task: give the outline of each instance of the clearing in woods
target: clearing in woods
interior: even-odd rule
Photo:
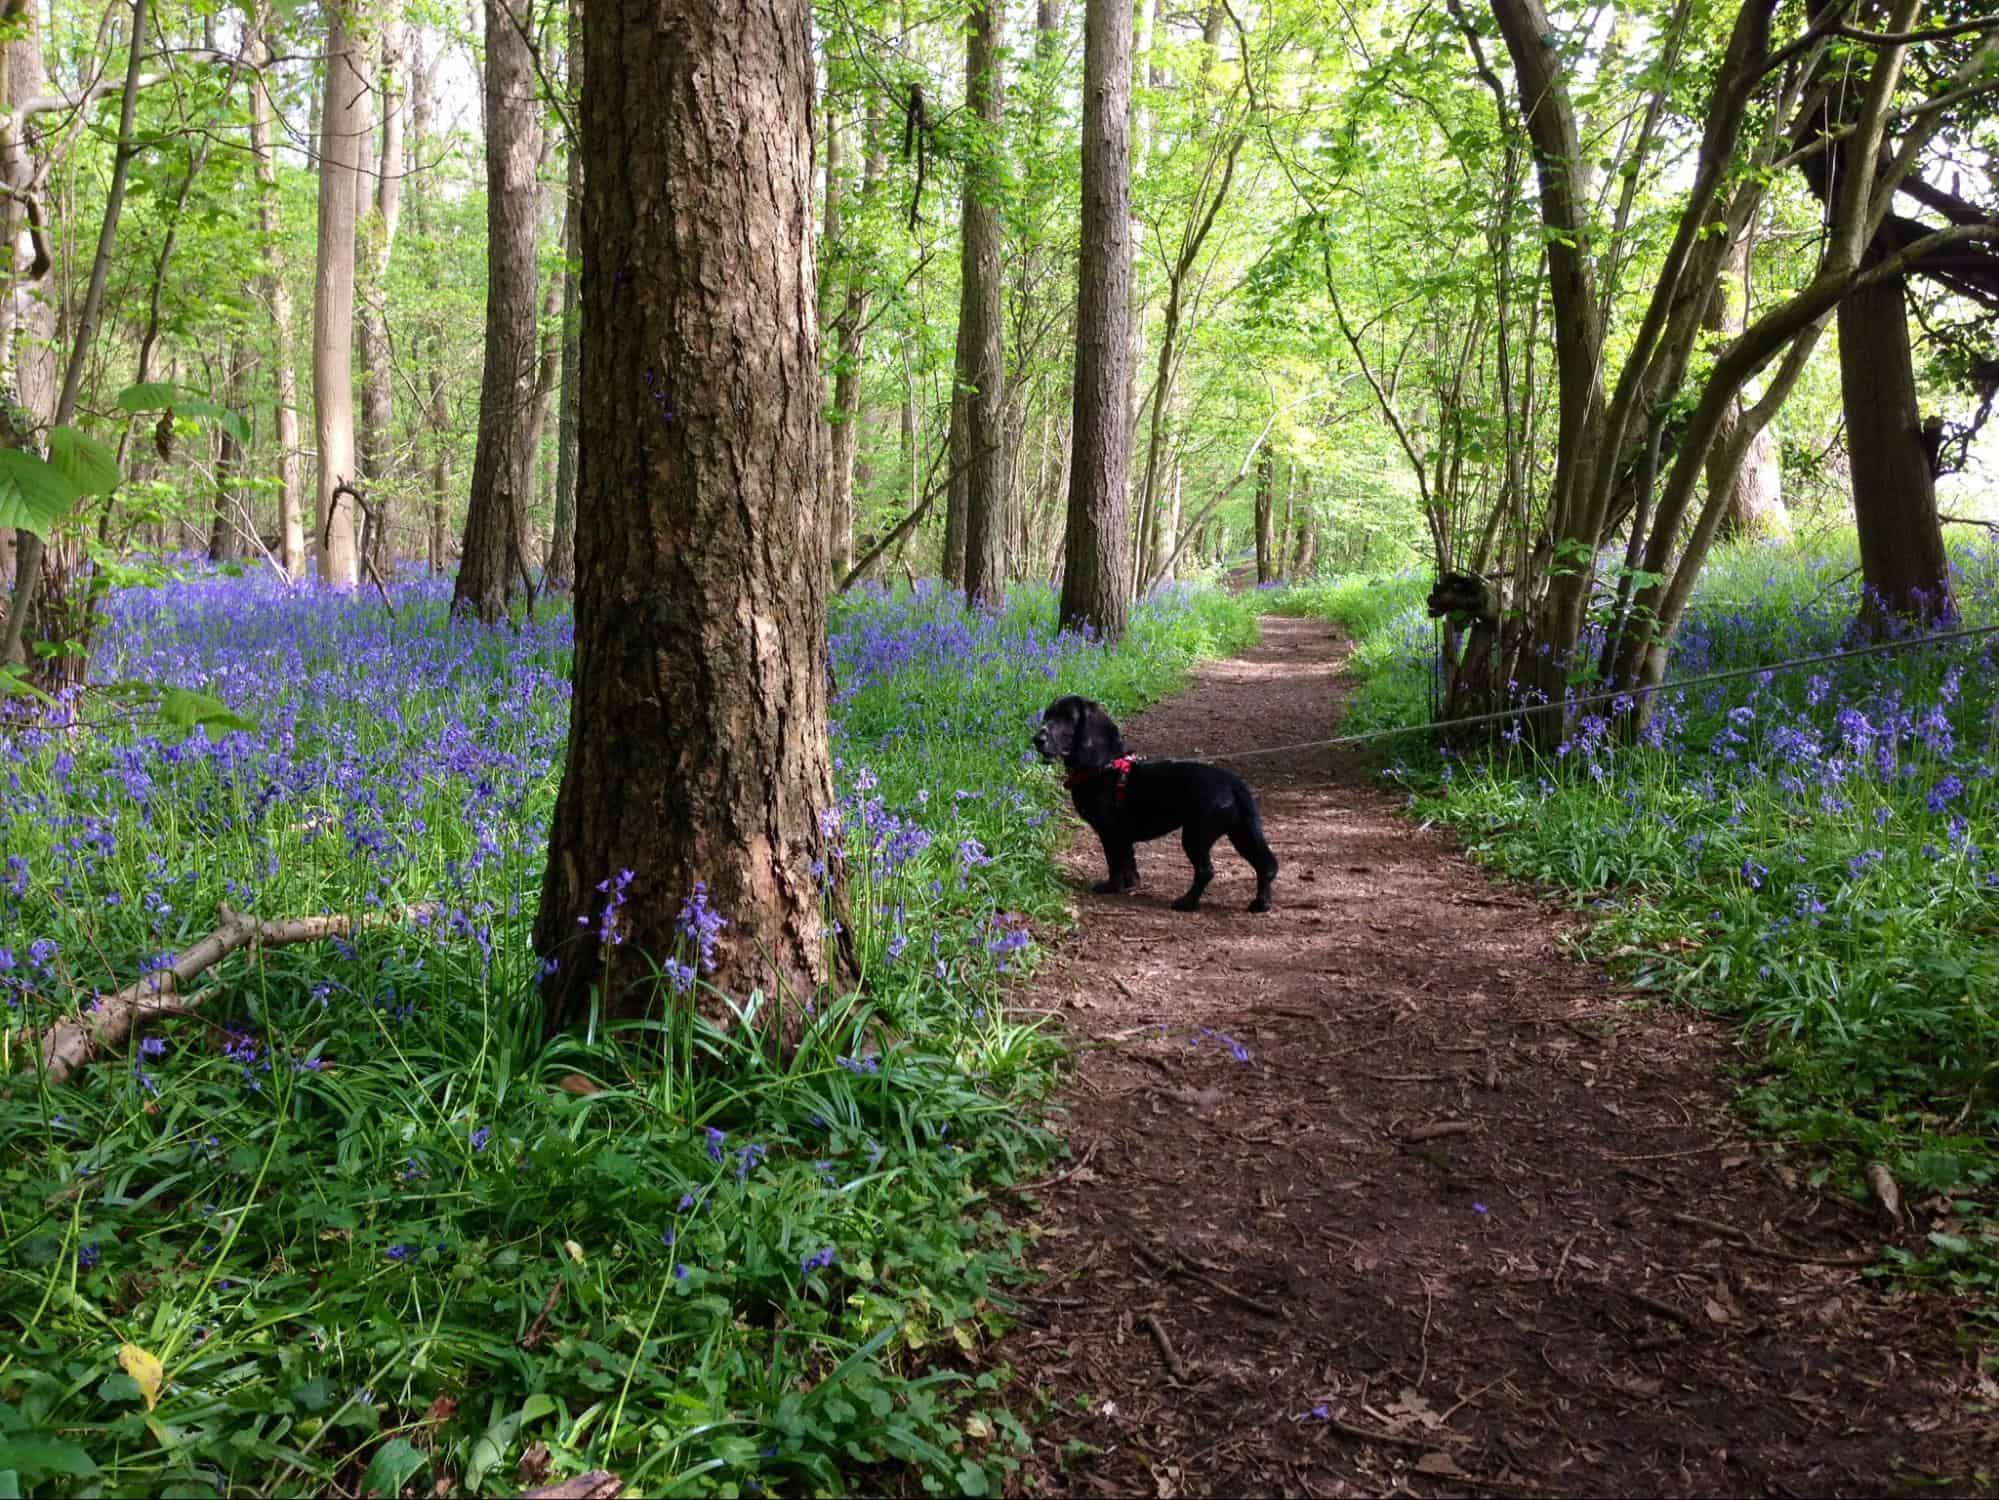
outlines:
[[[1683,1008],[1644,1006],[1559,949],[1564,917],[1525,889],[1500,883],[1405,817],[1366,766],[1323,749],[1243,761],[1283,868],[1273,915],[1247,915],[1251,872],[1224,847],[1202,912],[1169,910],[1188,874],[1176,838],[1140,846],[1141,892],[1121,899],[1084,895],[1081,934],[1054,955],[1037,988],[1071,1025],[1079,1060],[1066,1100],[1074,1164],[1034,1200],[1035,1261],[1048,1278],[1023,1296],[1022,1324],[998,1350],[1045,1399],[1025,1484],[1034,1493],[1148,1495],[1823,1495],[1987,1488],[1998,1428],[1973,1354],[1956,1336],[1964,1305],[1862,1277],[1882,1234],[1860,1205],[1810,1184],[1810,1161],[1746,1136],[1727,1109],[1730,1032]],[[1340,645],[1321,621],[1267,618],[1256,650],[1200,672],[1189,691],[1126,726],[1135,754],[1215,756],[1326,736],[1339,688]],[[1101,878],[1096,840],[1084,829],[1066,859],[1077,880]]]

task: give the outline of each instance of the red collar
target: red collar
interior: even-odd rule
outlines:
[[[1130,756],[1124,756],[1113,760],[1106,767],[1078,769],[1071,770],[1065,778],[1065,784],[1071,788],[1079,788],[1088,784],[1107,772],[1116,772],[1118,780],[1116,794],[1119,800],[1123,800],[1127,780],[1135,762]]]

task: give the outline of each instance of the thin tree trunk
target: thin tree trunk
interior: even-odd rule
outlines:
[[[1895,277],[1848,297],[1839,305],[1837,327],[1842,389],[1865,600],[1860,622],[1870,633],[1885,630],[1891,620],[1946,619],[1953,611],[1947,558],[1936,510],[1934,476],[1920,437],[1920,413],[1909,337],[1905,281]]]
[[[276,105],[270,91],[270,0],[251,0],[243,47],[252,69],[250,104],[251,141],[258,184],[258,227],[264,266],[263,295],[269,310],[275,393],[274,436],[277,449],[279,560],[288,578],[302,578],[307,556],[302,509],[297,377],[292,346],[293,301],[287,276],[285,243],[279,218],[275,134]]]
[[[967,110],[982,124],[973,163],[966,173],[962,211],[962,285],[957,366],[965,434],[965,557],[963,586],[973,602],[995,606],[1004,598],[1009,464],[1005,432],[1005,391],[1000,258],[1002,242],[1000,215],[1004,113],[1001,0],[974,0],[966,33]]]
[[[327,0],[328,32],[319,155],[318,260],[314,307],[314,403],[318,447],[315,534],[310,543],[318,556],[321,579],[350,587],[359,579],[354,503],[340,490],[358,479],[352,373],[357,205],[367,128],[369,38],[366,0]]]
[[[369,530],[371,560],[382,576],[388,576],[395,559],[390,529],[394,486],[388,483],[388,451],[392,441],[394,369],[387,308],[387,279],[400,219],[405,160],[405,101],[408,81],[404,53],[405,29],[398,5],[390,4],[382,11],[379,80],[381,107],[380,152],[374,186],[373,212],[366,216],[358,238],[365,247],[365,279],[360,293],[363,386],[358,465],[366,482],[364,489],[374,514]]]
[[[232,561],[243,555],[238,516],[242,508],[236,491],[243,465],[242,447],[226,424],[217,424],[216,482],[213,519],[207,550],[209,561],[216,562]],[[245,351],[237,345],[226,354],[228,401],[233,408],[241,408],[243,393],[244,375],[248,362]]]
[[[1791,527],[1783,499],[1778,445],[1773,425],[1757,432],[1728,493],[1720,524],[1721,538],[1768,536],[1789,539]],[[1739,335],[1745,327],[1749,237],[1737,236],[1719,282],[1704,326],[1728,339]],[[1747,403],[1739,395],[1718,429],[1709,460],[1709,485],[1720,482],[1721,457],[1733,440]]]
[[[575,575],[575,509],[578,427],[577,399],[580,322],[577,271],[580,261],[580,227],[582,184],[582,153],[574,142],[570,148],[564,220],[561,327],[562,345],[558,406],[557,457],[553,518],[545,584],[549,590],[568,593],[573,587]],[[572,43],[572,69],[581,61]]]
[[[827,850],[819,815],[834,804],[827,736],[826,527],[817,496],[821,400],[812,251],[811,12],[808,0],[639,0],[586,8],[583,26],[590,88],[583,102],[584,196],[582,383],[572,728],[534,939],[551,966],[542,983],[550,1026],[646,1011],[660,990],[652,978],[668,959],[700,965],[700,950],[678,930],[683,903],[705,883],[705,901],[724,918],[703,980],[737,997],[761,987],[770,1016],[789,1034],[816,985],[832,975],[818,874]]]
[[[1130,177],[1128,126],[1133,12],[1126,0],[1089,0],[1086,7],[1081,182],[1082,201],[1076,329],[1073,442],[1060,619],[1065,626],[1089,626],[1107,640],[1122,636],[1130,612],[1128,488],[1132,432],[1128,385],[1131,264]]]
[[[1255,496],[1255,539],[1257,580],[1259,584],[1271,582],[1276,576],[1274,563],[1273,530],[1275,488],[1273,451],[1267,444],[1259,455]]]
[[[69,358],[52,415],[52,426],[67,424],[77,409],[84,372],[102,309],[132,161],[139,149],[135,133],[137,96],[142,86],[142,52],[148,24],[149,0],[133,0],[130,47],[120,106],[119,130],[105,206],[84,298],[72,336]],[[30,630],[38,643],[76,640],[70,591],[83,560],[80,546],[60,542],[51,550],[40,535],[23,530],[17,533],[16,577],[4,629],[0,629],[0,665],[25,662]],[[83,651],[68,650],[47,659],[37,673],[45,690],[54,691],[83,682],[89,660]],[[10,61],[22,60],[9,48]]]
[[[829,416],[829,484],[828,509],[832,524],[833,576],[844,578],[852,566],[856,525],[856,460],[864,416],[864,381],[865,329],[871,298],[866,278],[850,266],[845,269],[843,305],[835,323],[837,341],[833,409]],[[879,120],[870,112],[859,122],[863,135],[864,165],[860,203],[864,212],[876,196],[885,167]],[[829,218],[833,202],[829,185]]]
[[[538,374],[536,237],[538,200],[536,172],[541,150],[541,128],[537,113],[518,104],[534,94],[533,57],[522,29],[532,20],[529,12],[513,9],[521,0],[486,0],[486,50],[488,290],[477,446],[452,609],[493,625],[505,617],[509,603],[524,582],[527,509],[533,492]]]

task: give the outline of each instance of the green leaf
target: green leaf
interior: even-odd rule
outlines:
[[[385,1443],[376,1452],[363,1477],[363,1493],[393,1498],[399,1495],[404,1485],[427,1465],[429,1459],[405,1439],[398,1438]]]
[[[26,665],[0,665],[0,698],[32,698],[54,707],[55,699],[28,680]]]
[[[29,1480],[48,1475],[88,1476],[97,1472],[97,1466],[84,1449],[73,1443],[41,1438],[24,1437],[0,1441],[0,1471],[11,1470]]]
[[[58,426],[51,431],[49,441],[49,462],[84,495],[109,495],[123,480],[115,453],[109,447],[72,427]]]
[[[177,389],[171,382],[147,382],[129,386],[118,393],[116,403],[121,410],[136,414],[162,410],[176,405]]]
[[[35,454],[12,449],[0,449],[0,527],[12,527],[45,536],[75,505],[82,495],[69,478]]]
[[[210,695],[188,689],[170,688],[161,696],[160,715],[169,724],[189,730],[199,727],[206,731],[211,739],[218,739],[230,730],[255,730],[256,722],[236,713],[220,700]]]
[[[183,398],[175,407],[176,417],[211,420],[223,428],[240,443],[248,443],[248,428],[238,413],[214,402],[197,398]]]
[[[96,1394],[102,1400],[115,1403],[139,1401],[142,1394],[139,1383],[128,1374],[118,1373],[107,1376],[98,1386]]]

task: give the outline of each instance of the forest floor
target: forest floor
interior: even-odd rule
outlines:
[[[1065,1102],[1074,1163],[1034,1199],[1035,1263],[1046,1279],[1023,1295],[1024,1318],[998,1351],[1033,1393],[1028,1493],[1091,1495],[1819,1495],[1988,1490],[1999,1461],[1999,1393],[1959,1330],[1967,1305],[1862,1276],[1884,1241],[1869,1213],[1842,1192],[1813,1185],[1811,1160],[1747,1135],[1729,1110],[1732,1032],[1692,1011],[1643,1002],[1563,952],[1570,915],[1470,865],[1442,835],[1417,827],[1367,763],[1320,749],[1242,761],[1283,867],[1271,915],[1246,914],[1251,872],[1224,846],[1202,911],[1171,911],[1188,873],[1176,838],[1140,846],[1141,892],[1122,898],[1083,896],[1081,931],[1053,954],[1035,989],[1068,1023],[1078,1060]],[[1340,709],[1342,645],[1321,620],[1265,619],[1263,642],[1125,727],[1135,754],[1214,756],[1325,737]],[[1085,830],[1064,859],[1078,883],[1101,878],[1095,840]]]

